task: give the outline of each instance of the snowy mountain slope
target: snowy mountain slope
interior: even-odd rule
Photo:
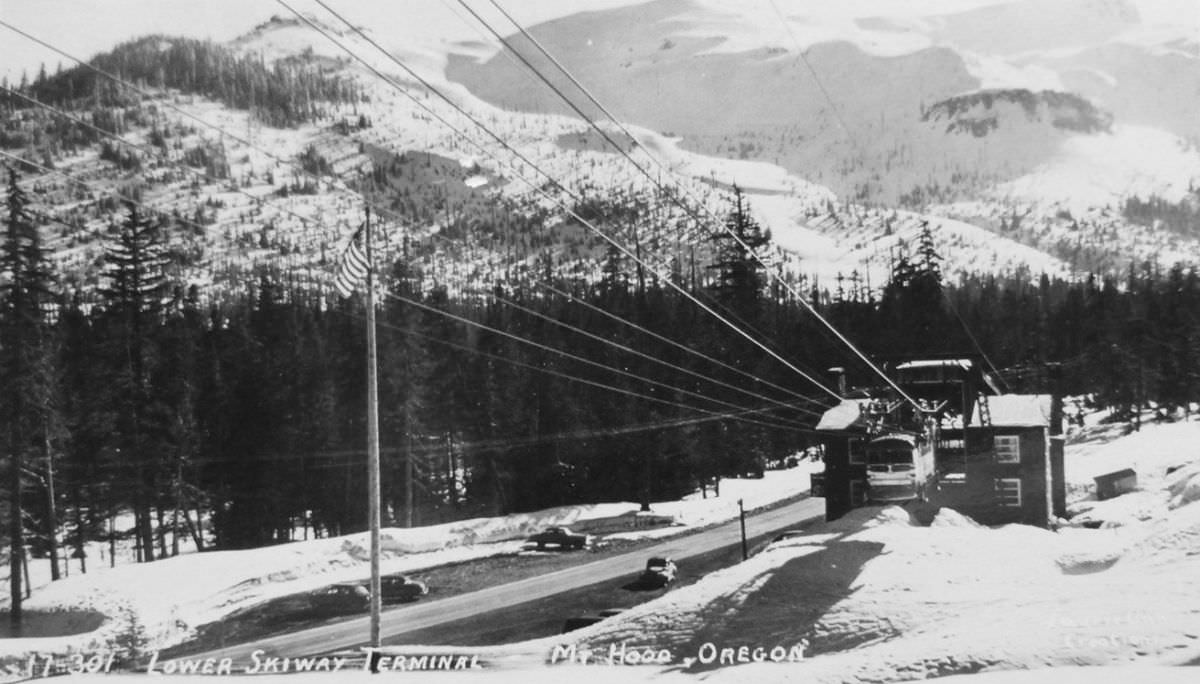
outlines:
[[[1117,123],[1108,131],[1077,133],[1057,125],[1060,116],[1048,109],[1031,116],[1019,106],[969,113],[995,119],[985,136],[972,135],[961,111],[953,123],[939,107],[983,85],[964,54],[931,38],[922,45],[890,45],[860,33],[947,33],[947,13],[1001,11],[1008,3],[913,3],[901,18],[890,3],[862,2],[832,8],[783,8],[793,29],[818,27],[797,37],[838,106],[831,110],[796,54],[789,34],[756,3],[721,4],[676,0],[637,4],[614,1],[579,6],[533,3],[513,11],[533,29],[622,118],[635,122],[632,155],[712,220],[728,209],[720,189],[736,182],[750,191],[751,205],[791,254],[774,255],[789,269],[825,280],[857,270],[882,284],[893,256],[910,237],[903,229],[893,239],[872,216],[887,213],[856,204],[886,197],[984,228],[978,231],[947,222],[949,272],[978,267],[1058,273],[1074,268],[1123,266],[1130,253],[1167,262],[1194,258],[1200,244],[1109,219],[1093,232],[1012,231],[996,237],[998,217],[1017,211],[1052,222],[1059,213],[1113,212],[1120,197],[1136,191],[1174,197],[1200,174],[1200,155],[1169,132]],[[537,84],[460,12],[422,8],[418,21],[405,21],[373,4],[346,8],[346,13],[523,154],[578,192],[654,193],[654,185],[596,140],[577,146],[573,140],[591,136],[584,124],[549,105]],[[237,51],[267,59],[303,55],[344,70],[366,87],[370,100],[332,111],[331,118],[368,116],[373,126],[343,136],[330,133],[328,122],[284,132],[249,123],[246,117],[190,96],[184,105],[292,160],[311,145],[328,154],[334,171],[353,174],[369,160],[353,146],[365,144],[398,156],[415,150],[472,163],[492,182],[472,186],[473,194],[500,196],[529,208],[557,209],[523,180],[546,181],[450,107],[419,89],[410,90],[436,117],[402,96],[297,19],[277,17],[229,44]],[[236,141],[224,139],[232,172],[260,202],[212,184],[190,198],[177,183],[168,193],[151,188],[151,205],[189,215],[207,201],[212,222],[202,239],[204,256],[192,279],[203,284],[247,259],[306,266],[318,281],[328,258],[355,226],[362,206],[342,190],[280,199],[272,196],[297,173]],[[473,276],[491,278],[508,268],[500,255],[431,238],[426,272],[446,283]],[[411,87],[409,76],[335,19],[320,11],[317,21],[374,66]],[[77,239],[59,238],[65,268],[85,268],[98,254],[85,237],[101,230],[94,222]],[[456,215],[451,210],[407,229],[425,237],[438,234]],[[564,268],[595,274],[595,249],[572,258],[563,251]],[[1019,74],[1043,63],[1023,52],[1020,60],[991,54]],[[654,252],[675,239],[657,227],[641,231]],[[89,174],[102,173],[86,155],[61,166]],[[528,98],[540,98],[549,114],[513,111]],[[667,223],[686,220],[682,209],[659,201]],[[1132,50],[1128,31],[1113,38],[1105,28],[1106,44]],[[469,142],[447,129],[437,116],[468,132]],[[198,131],[190,141],[217,141],[208,131]],[[969,211],[966,200],[979,198],[986,203]],[[879,87],[840,87],[865,82]]]
[[[1117,208],[1130,193],[1163,189],[1173,194],[1195,180],[1200,154],[1185,140],[1194,133],[1197,90],[1189,86],[1200,70],[1200,52],[1187,52],[1200,20],[1177,3],[1068,0],[1052,3],[989,2],[954,6],[941,3],[851,3],[830,7],[785,8],[786,26],[763,4],[665,0],[579,16],[568,16],[532,27],[532,32],[620,117],[680,137],[684,146],[710,155],[770,161],[847,197],[916,206],[988,196],[1005,203],[1023,202],[1075,210]],[[964,136],[922,123],[934,105],[964,94],[999,87],[1036,93],[1050,88],[1068,97],[1077,92],[1117,125],[1110,136],[1107,126],[1074,129],[1060,125],[1062,117],[1046,116],[1034,121],[1019,109],[993,112],[990,135]],[[487,101],[526,111],[565,111],[548,91],[522,74],[520,64],[504,52],[483,53],[474,49],[450,60],[447,75]],[[512,44],[536,64],[548,66],[520,36]],[[795,50],[806,50],[803,64]]]

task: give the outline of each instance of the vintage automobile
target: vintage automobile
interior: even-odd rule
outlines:
[[[645,568],[639,577],[638,583],[643,586],[656,587],[664,587],[675,580],[677,572],[677,566],[671,559],[662,557],[652,557],[647,562]]]
[[[360,584],[345,583],[331,585],[315,592],[310,595],[310,605],[313,610],[328,614],[351,614],[365,611],[369,609],[369,590]]]
[[[544,549],[548,546],[555,546],[560,549],[582,549],[591,544],[591,537],[585,534],[575,533],[565,527],[555,526],[557,527],[549,527],[542,531],[529,537],[526,542],[535,545],[537,549]]]
[[[428,593],[428,587],[423,583],[404,576],[397,575],[381,577],[381,600],[385,604],[416,601],[419,597]]]

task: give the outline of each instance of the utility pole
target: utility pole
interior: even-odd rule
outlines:
[[[380,457],[379,434],[375,309],[374,302],[374,271],[369,207],[367,207],[364,228],[364,237],[367,266],[366,292],[367,336],[367,374],[368,476],[368,512],[370,544],[370,625],[369,644],[373,649],[380,646],[381,611],[380,540],[381,514],[380,503]]]
[[[745,514],[743,502],[743,498],[738,500],[741,535],[741,547],[743,560],[748,559],[748,554],[745,521]]]

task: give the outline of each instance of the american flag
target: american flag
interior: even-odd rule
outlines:
[[[334,280],[334,287],[342,297],[350,297],[367,276],[369,267],[368,260],[363,248],[364,227],[360,227],[353,236],[348,247],[342,254]]]

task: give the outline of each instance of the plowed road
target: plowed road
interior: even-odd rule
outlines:
[[[668,556],[678,561],[741,543],[739,523],[736,519],[703,531],[678,537],[632,551],[526,579],[433,601],[423,602],[385,611],[381,618],[381,637],[385,640],[413,631],[468,618],[597,583],[625,578],[638,570],[649,556]],[[262,649],[267,655],[297,656],[327,653],[367,645],[370,617],[362,617],[257,640],[248,644],[187,656],[191,659],[208,658],[231,658],[236,662],[247,662],[252,651]],[[778,508],[746,516],[747,538],[759,537],[806,522],[824,514],[824,498],[807,498]]]

